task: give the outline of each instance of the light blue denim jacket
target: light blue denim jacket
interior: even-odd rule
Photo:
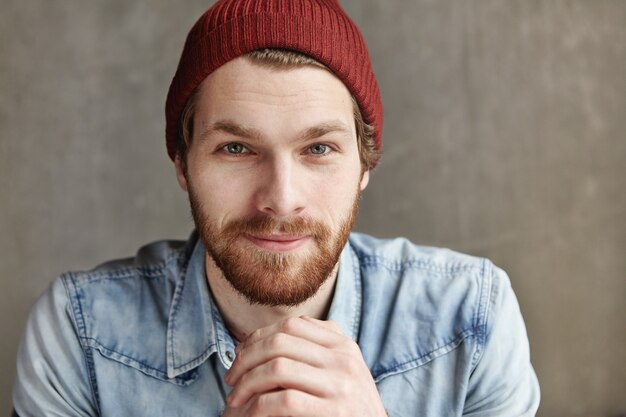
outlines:
[[[31,313],[19,351],[13,398],[15,410],[20,417],[43,416],[220,416],[229,387],[222,380],[234,356],[234,345],[209,291],[205,277],[203,246],[194,232],[188,242],[159,242],[143,247],[134,258],[106,263],[91,271],[64,273],[37,302]],[[357,341],[390,417],[498,416],[534,416],[539,400],[539,386],[530,362],[527,336],[519,307],[506,274],[488,261],[441,249],[418,247],[404,239],[380,240],[353,232],[340,258],[340,270],[328,319],[336,321],[347,335]]]

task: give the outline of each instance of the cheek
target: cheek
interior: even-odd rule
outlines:
[[[249,184],[239,176],[231,175],[227,176],[222,173],[205,170],[197,175],[192,182],[194,193],[201,204],[204,214],[221,224],[230,220],[240,217],[245,214],[250,205],[250,195]]]
[[[352,209],[354,203],[358,196],[360,190],[359,183],[359,178],[353,178],[346,181],[344,176],[343,180],[330,181],[326,187],[320,187],[316,189],[316,193],[317,197],[313,197],[318,200],[320,206],[326,211],[330,221],[335,222],[339,220],[343,220]]]

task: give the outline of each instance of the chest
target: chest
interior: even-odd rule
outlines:
[[[232,389],[223,382],[225,370],[214,355],[193,371],[184,382],[173,382],[167,379],[148,375],[135,367],[108,358],[98,357],[94,359],[99,400],[102,417],[123,415],[144,416],[219,417],[224,409],[226,396]],[[417,415],[425,417],[461,416],[469,374],[469,368],[463,358],[462,347],[423,363],[403,364],[398,362],[398,366],[380,375],[377,381],[377,387],[389,416],[398,417]]]

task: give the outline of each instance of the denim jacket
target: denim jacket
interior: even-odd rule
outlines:
[[[87,272],[70,272],[59,277],[33,307],[19,351],[13,398],[15,411],[20,417],[43,416],[220,416],[229,387],[222,380],[234,357],[234,342],[224,324],[207,285],[204,264],[205,249],[195,232],[187,242],[160,241],[141,248],[134,258],[110,262]],[[447,250],[415,246],[405,239],[381,240],[353,232],[340,257],[340,267],[328,319],[337,322],[345,334],[357,341],[390,417],[497,416],[534,416],[539,402],[539,386],[530,362],[527,336],[519,307],[506,274],[488,261]]]

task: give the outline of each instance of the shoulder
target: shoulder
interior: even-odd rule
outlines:
[[[167,292],[175,286],[178,272],[184,269],[189,252],[193,248],[190,242],[180,241],[157,241],[141,247],[133,257],[109,261],[87,271],[73,271],[62,274],[60,278],[66,289],[73,305],[88,309],[94,314],[101,310],[103,314],[119,313],[123,310],[131,308],[137,308],[139,299],[146,296],[150,298],[169,298]]]
[[[66,310],[75,321],[80,321],[81,317],[88,315],[92,318],[100,311],[107,317],[120,314],[120,309],[136,307],[138,298],[159,287],[157,291],[149,294],[149,298],[162,297],[161,290],[175,286],[180,271],[184,270],[195,241],[193,234],[189,241],[158,241],[142,246],[133,257],[113,260],[101,264],[90,270],[65,272],[55,279],[34,306],[31,315],[45,315],[48,310],[53,309]]]
[[[61,282],[67,297],[67,308],[72,316],[76,332],[83,348],[97,349],[105,356],[115,357],[119,354],[128,356],[128,352],[137,351],[137,346],[143,346],[142,351],[162,352],[165,343],[168,315],[179,277],[186,267],[194,242],[193,238],[188,241],[159,241],[148,244],[140,248],[134,257],[110,261],[87,271],[75,271],[64,273],[57,281]],[[159,358],[159,365],[164,360]]]
[[[193,236],[190,241],[164,240],[149,243],[139,248],[135,255],[131,257],[112,260],[101,264],[90,270],[84,271],[73,271],[62,274],[64,279],[72,281],[73,285],[80,287],[87,287],[102,281],[110,283],[126,279],[144,281],[163,276],[168,269],[182,267],[185,259],[193,248]]]
[[[405,238],[379,239],[363,234],[355,234],[350,237],[350,244],[358,260],[362,273],[364,284],[376,287],[381,286],[401,287],[407,293],[413,295],[428,293],[432,295],[456,293],[466,298],[471,295],[480,296],[477,292],[489,289],[496,268],[491,261],[485,258],[465,254],[448,249],[417,245]]]
[[[109,357],[124,357],[124,363],[131,363],[130,353],[141,351],[135,347],[147,344],[154,345],[152,352],[163,352],[165,343],[165,327],[163,317],[167,318],[170,302],[167,298],[175,284],[176,273],[184,264],[187,243],[182,242],[158,242],[144,246],[131,258],[108,262],[88,271],[67,272],[58,277],[40,297],[32,308],[18,352],[17,375],[13,393],[14,406],[20,415],[75,415],[77,409],[96,416],[98,405],[97,383],[93,369],[92,348]],[[146,360],[163,367],[163,355],[154,354]]]
[[[502,293],[501,288],[511,287],[506,274],[487,259],[460,253],[449,249],[415,245],[405,238],[379,239],[367,235],[355,233],[350,237],[350,244],[359,262],[363,287],[363,308],[362,333],[366,340],[386,340],[389,346],[374,344],[370,347],[378,363],[372,370],[382,374],[396,370],[398,350],[402,350],[401,356],[412,360],[403,362],[404,366],[417,366],[456,349],[462,345],[471,345],[470,351],[477,355],[485,341],[489,316],[497,303],[494,299]]]
[[[350,245],[357,255],[362,266],[367,267],[385,269],[390,271],[407,270],[430,270],[434,272],[447,272],[452,273],[484,267],[486,259],[465,254],[448,249],[417,245],[405,238],[401,237],[390,239],[381,239],[360,233],[352,233],[350,237]]]

